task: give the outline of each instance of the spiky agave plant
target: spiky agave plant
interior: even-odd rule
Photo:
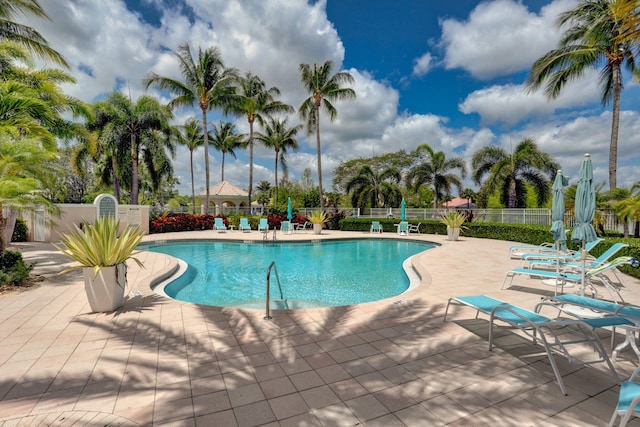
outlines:
[[[86,225],[83,230],[74,224],[74,229],[61,236],[61,245],[54,245],[57,249],[80,265],[69,268],[64,272],[77,268],[93,268],[96,276],[102,267],[115,266],[132,258],[140,267],[144,268],[142,262],[135,257],[135,249],[141,241],[144,235],[138,227],[127,226],[119,236],[120,221],[111,216],[97,219],[92,225]]]

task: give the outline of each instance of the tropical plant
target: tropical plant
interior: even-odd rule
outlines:
[[[451,210],[446,213],[441,215],[440,221],[448,227],[446,228],[458,228],[462,230],[468,228],[462,225],[466,221],[467,217],[463,214],[455,210]]]
[[[256,188],[258,192],[257,202],[261,204],[264,209],[269,202],[271,198],[272,190],[271,184],[267,181],[263,179]]]
[[[217,47],[212,47],[205,50],[199,49],[197,63],[193,58],[189,44],[185,43],[178,47],[178,51],[175,54],[178,59],[180,68],[184,81],[162,76],[152,72],[147,75],[143,81],[146,87],[155,86],[168,91],[176,95],[167,105],[172,109],[183,106],[197,105],[201,112],[203,129],[208,129],[207,122],[207,111],[213,108],[226,108],[234,92],[233,85],[238,73],[234,68],[225,68],[221,55]],[[210,173],[208,132],[204,132],[205,181],[206,193],[205,214],[208,214],[210,198]]]
[[[532,139],[526,138],[519,143],[511,155],[500,147],[492,146],[484,147],[472,155],[472,178],[476,184],[481,184],[482,179],[487,176],[486,180],[482,184],[481,193],[491,194],[496,190],[500,192],[500,201],[508,208],[526,208],[526,199],[528,190],[526,184],[530,184],[537,197],[538,205],[544,205],[549,198],[551,182],[559,166],[548,153],[540,151]]]
[[[244,143],[243,144],[244,135],[236,133],[236,129],[234,124],[230,122],[224,122],[220,121],[218,125],[212,124],[213,135],[212,136],[212,141],[214,148],[222,153],[221,170],[221,180],[224,181],[224,175],[225,157],[227,153],[236,158],[235,149],[243,147]]]
[[[565,28],[559,47],[547,53],[535,62],[525,84],[529,90],[536,90],[544,85],[546,98],[556,99],[568,82],[583,77],[588,70],[600,69],[601,102],[604,106],[612,102],[612,123],[609,156],[609,185],[613,190],[617,185],[617,159],[620,107],[620,98],[623,87],[621,68],[623,64],[633,73],[636,69],[635,61],[630,42],[624,38],[620,39],[621,29],[630,15],[618,14],[615,5],[621,0],[581,0],[574,8],[559,15],[557,25]]]
[[[96,276],[102,267],[116,266],[132,258],[140,267],[144,267],[141,261],[134,256],[137,255],[136,248],[144,236],[138,227],[126,226],[120,234],[120,221],[112,216],[95,219],[94,224],[86,224],[82,230],[76,225],[66,233],[61,236],[60,243],[53,245],[64,254],[79,264],[64,271],[80,268],[93,268]]]
[[[323,224],[327,222],[328,218],[326,213],[320,210],[316,210],[307,216],[308,221],[312,224]]]
[[[239,91],[233,97],[226,110],[237,115],[246,116],[249,126],[249,133],[247,142],[249,149],[249,172],[248,203],[250,207],[252,201],[253,173],[253,154],[254,122],[257,120],[260,125],[264,125],[265,121],[264,115],[271,115],[281,113],[290,113],[294,111],[293,107],[275,99],[280,95],[280,90],[276,87],[267,88],[265,82],[257,76],[249,72],[243,77],[238,78]]]
[[[367,165],[361,167],[357,175],[347,182],[345,189],[347,193],[351,193],[351,202],[353,207],[365,208],[368,205],[374,208],[399,205],[402,198],[402,194],[398,184],[401,179],[401,174],[399,170],[395,168],[389,167],[378,173],[369,166]]]
[[[287,149],[298,150],[298,145],[296,135],[303,125],[299,125],[292,127],[288,127],[287,119],[280,119],[271,117],[265,125],[265,133],[256,133],[255,138],[262,143],[265,147],[275,150],[275,165],[274,169],[275,175],[275,200],[278,201],[278,160],[280,163],[285,180],[288,173],[286,158]]]
[[[192,202],[192,213],[195,213],[195,199],[196,201],[195,192],[194,176],[193,159],[193,153],[196,148],[203,145],[204,141],[204,137],[202,127],[200,121],[194,117],[190,117],[185,121],[183,125],[176,127],[176,131],[173,136],[178,144],[186,146],[190,154],[190,168],[191,180]]]
[[[343,71],[332,74],[333,61],[325,61],[323,65],[314,64],[312,69],[309,64],[301,64],[300,67],[302,84],[310,95],[298,109],[300,117],[306,121],[308,135],[315,134],[316,138],[318,185],[321,210],[324,210],[325,203],[323,193],[321,158],[320,115],[321,109],[328,114],[331,121],[335,120],[337,116],[337,111],[331,101],[355,99],[357,93],[351,88],[343,88],[343,84],[354,84],[355,80],[352,75],[347,72]]]
[[[460,192],[463,184],[460,177],[466,178],[466,165],[463,159],[458,157],[447,159],[443,151],[436,152],[427,144],[423,144],[417,147],[414,154],[421,159],[421,163],[411,168],[406,175],[407,186],[414,191],[417,191],[421,186],[426,184],[430,186],[434,193],[434,208],[437,208],[439,202],[444,195],[451,195],[451,186],[456,186]],[[460,176],[450,172],[455,169],[459,170]]]
[[[11,20],[20,15],[31,15],[38,18],[48,19],[49,17],[42,8],[37,0],[0,0],[0,40],[8,40],[26,47],[32,53],[44,59],[48,59],[69,68],[68,64],[58,52],[51,48],[45,38],[37,31],[31,27],[20,24]]]

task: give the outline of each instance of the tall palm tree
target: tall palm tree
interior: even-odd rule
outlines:
[[[421,158],[422,162],[409,170],[406,177],[407,186],[415,191],[425,184],[430,185],[434,193],[434,208],[437,209],[439,201],[444,195],[451,195],[451,186],[456,186],[460,192],[462,189],[462,181],[466,176],[466,165],[463,159],[459,157],[447,159],[444,152],[440,151],[436,152],[427,144],[422,144],[415,149],[415,156]],[[450,172],[455,169],[459,170],[459,175]]]
[[[383,206],[390,206],[399,205],[402,198],[402,194],[398,184],[401,180],[401,174],[399,170],[393,167],[386,168],[380,173],[375,172],[368,164],[360,168],[357,175],[347,182],[345,189],[347,193],[352,193],[351,199],[353,207],[365,208],[368,204],[373,208],[377,208]]]
[[[224,122],[220,121],[218,125],[212,124],[213,135],[212,140],[214,148],[222,153],[221,172],[221,180],[224,181],[224,176],[225,156],[227,153],[236,158],[235,149],[243,147],[243,143],[244,135],[236,133],[236,128],[234,124],[230,122]]]
[[[245,76],[238,79],[238,90],[228,110],[234,114],[246,116],[249,126],[248,144],[249,148],[249,176],[248,199],[249,207],[251,204],[253,181],[253,153],[254,123],[256,119],[261,126],[265,121],[265,115],[269,115],[281,113],[290,113],[294,111],[293,107],[275,99],[280,95],[280,90],[275,87],[267,88],[265,82],[257,76],[249,72]]]
[[[512,154],[506,152],[501,148],[494,146],[484,147],[472,155],[472,177],[475,183],[479,185],[486,174],[487,178],[482,185],[481,192],[493,193],[496,189],[500,191],[500,200],[508,208],[526,208],[527,183],[531,185],[537,197],[538,205],[544,205],[550,196],[550,186],[553,178],[559,166],[548,153],[540,151],[532,139],[526,138],[519,143]]]
[[[337,116],[337,111],[331,101],[354,99],[357,95],[353,89],[341,87],[345,84],[354,84],[355,80],[348,72],[338,72],[332,75],[333,62],[328,60],[321,65],[314,63],[313,68],[308,64],[301,63],[300,67],[302,84],[310,95],[298,109],[301,118],[306,121],[308,135],[315,133],[316,138],[318,182],[321,210],[324,210],[324,204],[321,162],[320,117],[320,111],[324,110],[329,116],[330,120],[334,121]]]
[[[297,150],[298,146],[296,136],[303,125],[299,125],[292,127],[288,127],[287,119],[272,118],[265,124],[265,133],[256,133],[255,138],[262,143],[265,147],[274,149],[275,153],[275,196],[276,204],[278,201],[278,161],[280,160],[283,176],[286,177],[288,172],[286,160],[286,154],[288,149]]]
[[[221,55],[217,47],[213,47],[203,50],[199,48],[197,62],[193,58],[189,44],[185,43],[178,47],[176,54],[184,81],[162,76],[152,72],[146,76],[143,82],[147,87],[156,86],[176,95],[168,104],[170,109],[197,104],[201,112],[203,129],[208,129],[207,120],[207,111],[213,108],[226,108],[234,91],[233,85],[237,77],[237,70],[230,68],[225,68]],[[210,173],[208,132],[204,132],[205,175],[206,195],[205,214],[209,212],[210,190]]]
[[[69,69],[69,67],[62,55],[50,47],[48,43],[40,33],[34,29],[28,26],[22,25],[11,20],[20,15],[49,19],[37,0],[0,0],[0,40],[6,40],[14,42],[23,46],[36,55],[44,59],[49,59]]]
[[[590,69],[600,69],[601,102],[603,106],[612,103],[612,121],[609,156],[609,185],[613,190],[617,185],[617,159],[620,107],[620,98],[623,87],[621,68],[623,64],[631,71],[635,71],[636,67],[630,42],[618,38],[626,16],[617,14],[615,4],[621,0],[582,0],[575,8],[560,14],[557,20],[558,26],[567,26],[558,48],[550,51],[535,62],[526,81],[527,88],[533,91],[544,85],[546,98],[553,99],[558,97],[567,83],[580,78]]]
[[[204,144],[204,137],[200,121],[195,117],[189,117],[182,126],[177,126],[174,135],[175,140],[178,144],[186,146],[188,148],[190,155],[191,191],[192,189],[192,211],[195,215],[195,188],[194,181],[193,158],[193,151]]]

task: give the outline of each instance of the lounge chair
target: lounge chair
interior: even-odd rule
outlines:
[[[416,224],[410,224],[408,225],[408,229],[409,233],[411,232],[415,232],[421,235],[420,228],[421,223]]]
[[[294,224],[294,232],[301,231],[305,232],[306,234],[306,230],[309,223],[309,221],[305,221],[303,224],[299,224],[301,223]]]
[[[552,254],[557,252],[558,248],[556,248],[555,243],[546,242],[539,245],[515,245],[510,247],[509,250],[510,258],[515,259],[521,259],[522,255],[526,254],[537,253],[545,253]]]
[[[625,427],[632,416],[639,417],[640,415],[640,409],[636,409],[636,408],[640,402],[640,383],[636,382],[635,380],[640,373],[640,366],[633,373],[628,381],[621,382],[620,390],[617,405],[614,411],[608,426],[613,427],[617,416],[621,417],[619,427]]]
[[[267,233],[269,228],[268,223],[268,219],[266,218],[260,218],[258,227],[258,231],[265,233]]]
[[[628,244],[622,243],[615,243],[602,254],[596,258],[589,259],[585,260],[585,264],[586,268],[596,268],[609,261],[610,258],[624,248],[628,246]],[[578,252],[577,257],[573,258],[572,262],[568,262],[561,260],[561,266],[565,269],[569,267],[576,269],[582,269],[582,262],[580,258],[580,252]],[[532,260],[529,264],[529,268],[536,266],[542,266],[548,268],[557,264],[557,260],[552,260],[549,259],[545,260]],[[585,250],[587,250],[585,245]]]
[[[239,229],[240,231],[247,232],[251,231],[251,227],[250,226],[247,218],[243,217],[241,219],[240,217]]]
[[[370,233],[382,233],[383,231],[383,229],[379,221],[372,221],[370,229]]]
[[[568,394],[555,360],[554,353],[560,354],[566,357],[569,361],[586,365],[602,362],[607,364],[616,382],[621,382],[598,336],[594,330],[598,328],[633,324],[627,319],[615,316],[591,319],[577,319],[549,318],[538,313],[518,307],[485,295],[455,297],[449,298],[444,317],[445,322],[450,304],[462,305],[473,308],[477,312],[476,317],[481,312],[490,316],[489,323],[489,352],[493,347],[493,338],[494,322],[500,321],[521,331],[535,343],[540,342],[544,347],[556,378],[561,390],[564,395]],[[588,360],[578,359],[568,350],[572,345],[589,343],[597,355],[598,359]],[[568,335],[568,331],[574,332]]]
[[[290,234],[292,233],[292,229],[290,221],[282,221],[281,223],[281,227],[280,229],[282,233]]]
[[[555,252],[549,252],[527,253],[521,255],[520,258],[525,261],[529,261],[530,264],[542,264],[545,262],[556,264],[558,259],[562,262],[570,262],[578,260],[581,258],[581,251],[557,251]],[[605,240],[599,237],[597,240],[585,243],[585,251],[590,252],[596,245]],[[542,261],[541,263],[537,263],[536,261]]]
[[[409,230],[408,223],[407,221],[402,221],[397,225],[398,227],[398,231],[397,229],[398,235],[408,235]]]
[[[227,228],[224,223],[222,218],[218,217],[214,218],[214,229],[218,231],[219,232],[226,232]]]

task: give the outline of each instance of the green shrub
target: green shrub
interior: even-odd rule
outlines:
[[[8,285],[19,285],[28,278],[33,266],[25,264],[25,263],[20,252],[6,250],[0,257],[0,287]]]
[[[11,240],[13,242],[27,242],[27,234],[28,230],[26,222],[20,218],[17,218],[16,221],[13,233]]]

